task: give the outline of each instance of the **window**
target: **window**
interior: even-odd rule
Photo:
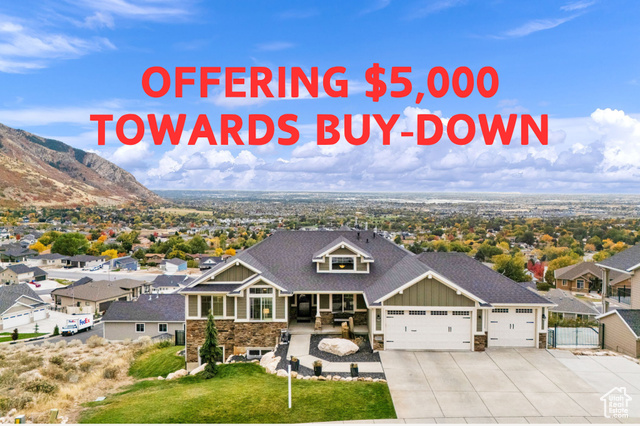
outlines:
[[[509,309],[505,308],[494,308],[496,309],[492,309],[492,313],[509,313]]]
[[[478,311],[477,309],[477,326],[476,331],[478,332],[482,332],[483,330],[483,310],[479,309]]]
[[[273,288],[269,287],[254,287],[249,289],[250,317],[251,320],[264,321],[273,319]]]
[[[136,333],[144,333],[145,331],[145,324],[143,323],[137,323],[139,324],[135,324],[136,329]]]
[[[401,310],[388,310],[387,313],[389,315],[404,315],[405,311]]]
[[[158,332],[161,333],[167,333],[168,331],[168,324],[164,323],[160,323],[158,326]]]
[[[448,315],[448,312],[446,311],[431,311],[431,313],[429,313],[433,316],[440,315]]]
[[[90,302],[85,302],[85,306],[90,306]]]
[[[200,296],[201,307],[200,314],[201,318],[207,317],[212,308],[212,305],[211,296]]]
[[[198,296],[196,295],[189,295],[188,298],[188,308],[189,316],[192,317],[197,317],[198,313]]]
[[[409,315],[426,315],[426,311],[418,311],[410,310],[409,313]]]
[[[333,271],[342,270],[355,270],[355,258],[351,257],[331,257],[331,268]]]
[[[376,309],[375,312],[375,326],[376,331],[382,331],[382,324],[381,311],[380,309]]]
[[[567,286],[567,280],[565,279],[566,280],[562,280],[562,284],[563,286]]]
[[[212,307],[214,316],[223,316],[224,314],[224,296],[213,296],[213,302]]]
[[[267,353],[273,350],[274,349],[268,348],[248,348],[247,353],[247,359],[258,359],[260,358]]]
[[[332,294],[332,312],[336,313],[339,312],[354,312],[354,294]]]
[[[579,289],[583,289],[584,287],[584,281],[583,279],[579,279],[578,281],[577,279],[577,288]]]
[[[455,316],[468,316],[470,315],[470,311],[454,311],[451,313]]]
[[[532,313],[533,311],[532,309],[528,309],[520,308],[521,309],[516,309],[516,313]]]

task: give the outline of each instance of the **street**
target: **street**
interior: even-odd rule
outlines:
[[[27,345],[40,345],[46,342],[56,343],[63,340],[67,341],[67,343],[72,340],[79,340],[84,343],[92,336],[97,335],[101,337],[103,336],[103,324],[98,322],[91,330],[87,331],[81,332],[72,336],[58,336],[47,339],[24,343]]]

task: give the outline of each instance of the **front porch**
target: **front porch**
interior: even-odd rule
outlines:
[[[322,324],[322,330],[315,330],[315,326],[314,322],[299,322],[295,319],[289,321],[288,330],[291,335],[319,334],[328,335],[337,335],[341,334],[341,324]],[[354,325],[354,335],[364,335],[368,334],[368,325]]]

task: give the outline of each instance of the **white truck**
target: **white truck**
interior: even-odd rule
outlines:
[[[93,315],[89,314],[87,315],[77,315],[67,320],[67,324],[62,328],[61,333],[64,336],[69,336],[73,335],[82,331],[89,330],[93,327]]]

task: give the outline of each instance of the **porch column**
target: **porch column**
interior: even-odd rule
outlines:
[[[601,292],[602,304],[602,314],[606,313],[608,310],[608,304],[606,300],[608,290],[609,280],[609,269],[605,268],[603,268],[602,281],[602,288]]]
[[[320,298],[319,300],[320,295],[318,294],[316,294],[316,317],[319,318],[320,316]]]

